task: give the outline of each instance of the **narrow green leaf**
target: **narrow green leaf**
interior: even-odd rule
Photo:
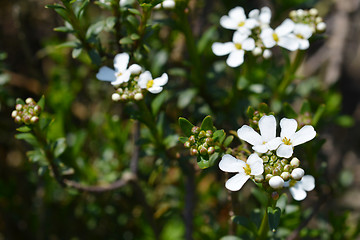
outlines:
[[[97,65],[95,66],[100,66],[101,62],[101,58],[99,54],[96,50],[92,49],[91,48],[88,52],[88,54],[93,64]]]
[[[291,106],[291,105],[285,102],[283,105],[283,109],[286,117],[289,118],[294,118],[294,119],[298,117],[298,115]]]
[[[53,119],[50,117],[46,116],[42,116],[39,120],[39,127],[41,131],[43,131],[49,126]]]
[[[254,114],[255,110],[252,106],[249,106],[246,112],[248,118],[252,118]]]
[[[306,113],[310,113],[311,111],[311,106],[309,101],[307,100],[305,100],[302,105],[300,112],[302,114]]]
[[[34,146],[38,146],[38,144],[37,140],[33,134],[29,133],[19,133],[21,134],[16,134],[15,137],[16,139],[23,140]]]
[[[213,41],[215,32],[216,32],[217,28],[214,26],[212,27],[211,27],[204,32],[198,42],[197,47],[198,53],[201,54],[205,51],[206,47],[209,47],[210,45]]]
[[[23,126],[16,129],[16,130],[20,132],[27,133],[25,132],[29,132],[33,129],[28,126]]]
[[[161,107],[164,103],[168,95],[166,91],[162,91],[160,94],[155,97],[151,103],[151,107],[153,115],[156,116],[158,114]]]
[[[30,161],[34,163],[36,162],[40,162],[42,164],[47,164],[45,155],[43,151],[39,149],[35,149],[37,150],[30,151],[29,150],[26,154]]]
[[[72,57],[75,59],[81,54],[82,50],[82,48],[80,47],[76,47],[78,48],[74,48],[72,52]]]
[[[38,104],[43,111],[45,107],[45,97],[43,94],[40,99],[37,103],[37,106]]]
[[[119,43],[120,41],[120,44],[132,44],[133,42],[133,40],[129,37],[125,37],[121,39],[120,39]]]
[[[208,155],[204,156],[203,156],[199,154],[197,158],[197,161],[198,165],[201,169],[205,169],[209,167],[210,167],[210,163],[208,157]]]
[[[218,140],[224,138],[225,134],[224,130],[216,130],[213,134],[213,138],[214,140]],[[219,142],[221,142],[220,140]]]
[[[137,11],[139,10],[133,8],[129,8],[128,11],[133,14],[141,16],[142,14],[141,15],[140,11]]]
[[[16,98],[16,104],[18,104],[25,105],[25,104],[24,100],[20,98]]]
[[[319,106],[314,115],[312,119],[312,124],[310,125],[316,126],[319,121],[325,110],[325,105],[323,104]]]
[[[182,143],[183,143],[187,142],[189,138],[187,137],[179,137],[179,141]]]
[[[87,6],[88,6],[89,2],[89,0],[84,0],[82,4],[79,8],[76,13],[78,19],[80,19],[83,15]]]
[[[209,130],[213,131],[214,129],[213,122],[211,116],[208,116],[204,118],[201,125],[200,129],[205,131],[208,130]]]
[[[223,145],[226,147],[228,147],[230,145],[234,138],[235,137],[231,135],[227,137],[224,141]]]
[[[53,149],[54,153],[54,155],[56,158],[60,156],[65,150],[67,146],[66,143],[66,139],[64,138],[61,138],[57,139],[54,143]]]
[[[185,136],[190,137],[192,134],[191,130],[195,126],[186,119],[181,117],[180,117],[178,121],[179,121],[179,123],[180,127],[185,135]]]
[[[268,207],[267,209],[269,218],[269,222],[270,230],[273,232],[275,232],[280,222],[281,210],[279,207],[276,207],[274,210],[272,207]]]
[[[69,29],[69,28],[65,26],[60,26],[62,27],[56,27],[52,30],[59,32],[67,32],[65,33],[73,32],[73,29]]]

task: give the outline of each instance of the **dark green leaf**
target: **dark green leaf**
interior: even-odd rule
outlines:
[[[101,63],[101,58],[98,52],[93,49],[90,49],[88,52],[88,54],[90,58],[93,61],[91,62],[97,66],[99,66]]]
[[[42,116],[39,120],[39,127],[41,131],[44,131],[49,125],[52,121],[53,119],[47,116]]]
[[[64,138],[61,138],[57,139],[54,143],[53,149],[54,153],[54,155],[56,158],[60,156],[65,150],[67,146],[66,145],[66,139]]]
[[[250,217],[251,221],[253,222],[256,227],[256,229],[259,229],[261,224],[262,218],[261,210],[258,208],[256,208],[251,212]]]
[[[213,140],[216,140],[214,141],[219,140],[217,141],[221,142],[223,141],[219,141],[225,137],[225,133],[224,130],[216,130],[213,134]]]
[[[139,12],[138,10],[133,8],[129,8],[128,11],[133,14],[141,16],[140,10]]]
[[[218,159],[220,155],[218,152],[216,152],[212,154],[209,159],[208,163],[209,167],[214,166]]]
[[[205,131],[208,130],[209,130],[213,131],[214,129],[213,122],[211,116],[208,116],[204,118],[201,125],[200,129]]]
[[[179,137],[179,141],[182,143],[183,143],[187,142],[189,138],[187,137]]]
[[[20,132],[25,132],[23,133],[29,132],[33,129],[28,126],[23,126],[16,129],[16,130]]]
[[[60,26],[62,27],[57,27],[53,29],[54,31],[61,32],[67,32],[65,33],[73,32],[73,29],[71,29],[65,26]]]
[[[205,169],[209,167],[210,167],[210,162],[208,156],[209,155],[205,155],[205,156],[199,154],[197,158],[197,161],[198,165],[201,169]]]
[[[276,207],[274,210],[272,207],[268,207],[267,209],[268,213],[269,221],[270,230],[274,232],[275,232],[280,222],[281,210],[279,207]]]
[[[91,25],[87,30],[86,34],[86,38],[88,39],[92,36],[95,35],[95,36],[99,34],[104,28],[106,25],[106,20],[101,20],[103,21],[99,21]]]
[[[262,113],[266,113],[266,115],[269,111],[269,108],[267,104],[265,103],[260,103],[259,106],[259,111]]]
[[[285,102],[283,105],[283,109],[286,117],[289,118],[294,118],[294,119],[298,117],[298,115],[293,109],[290,104],[289,104]]]
[[[249,106],[246,112],[248,118],[252,118],[254,115],[255,109],[251,106]]]
[[[132,44],[133,42],[133,40],[129,37],[125,37],[121,39],[120,39],[119,43],[120,41],[120,44]]]
[[[130,38],[133,40],[138,40],[140,37],[138,34],[134,33],[130,35]]]
[[[45,97],[43,94],[42,96],[38,102],[37,101],[37,106],[38,104],[43,111],[45,107]]]
[[[211,27],[204,32],[198,42],[197,46],[198,54],[202,54],[206,48],[207,47],[213,42],[214,34],[215,33],[217,29],[216,26],[212,26],[214,27]]]
[[[83,15],[85,11],[85,9],[89,3],[89,0],[84,0],[80,7],[78,9],[76,14],[78,19],[80,19]]]
[[[36,163],[34,162],[39,162],[43,165],[47,163],[46,161],[46,157],[43,151],[39,149],[36,150],[30,151],[29,150],[26,154],[30,161]]]
[[[180,127],[185,135],[185,136],[190,137],[192,134],[191,130],[195,126],[186,119],[181,117],[180,117],[178,121],[179,121],[179,123]]]
[[[301,110],[300,112],[302,113],[300,114],[309,113],[311,112],[311,106],[309,101],[305,100],[302,105]]]
[[[139,24],[139,23],[138,19],[134,16],[132,15],[128,15],[130,16],[126,16],[128,17],[126,18],[129,23],[134,27],[137,28]]]
[[[234,138],[235,137],[231,135],[227,137],[224,141],[223,145],[226,147],[228,147],[230,145]]]
[[[16,104],[26,105],[25,104],[25,103],[23,99],[19,98],[16,99]]]

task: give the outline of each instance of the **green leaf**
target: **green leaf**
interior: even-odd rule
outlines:
[[[208,116],[204,118],[201,125],[200,129],[205,131],[209,130],[213,131],[214,129],[213,122],[211,116]]]
[[[311,111],[311,106],[309,101],[307,100],[305,100],[302,105],[300,112],[302,114],[306,113],[310,113]]]
[[[59,157],[65,150],[67,146],[66,143],[66,139],[64,138],[60,138],[58,139],[54,142],[53,149],[55,158]]]
[[[259,229],[261,224],[262,218],[261,210],[258,208],[254,208],[256,209],[253,209],[250,215],[250,218],[251,220],[254,224],[257,230],[258,229]]]
[[[335,122],[342,127],[348,128],[353,126],[355,123],[355,121],[351,116],[347,115],[343,115],[336,117]]]
[[[312,119],[311,125],[316,126],[319,121],[325,110],[325,105],[323,104],[319,106],[314,115]]]
[[[252,222],[247,218],[243,216],[234,216],[233,218],[232,216],[232,221],[237,224],[242,226],[251,231],[256,233],[257,228],[256,227],[254,223]]]
[[[177,106],[182,109],[188,106],[196,95],[197,95],[197,90],[195,89],[191,89],[191,88],[181,92],[179,95],[177,103]]]
[[[224,141],[223,145],[226,147],[228,147],[231,143],[233,141],[234,137],[235,136],[231,135],[227,137]]]
[[[78,48],[74,48],[72,52],[72,56],[74,59],[78,58],[82,51],[82,47],[76,47]]]
[[[42,116],[39,120],[39,127],[41,131],[44,131],[50,124],[53,120],[51,117],[46,116]]]
[[[179,141],[182,143],[184,143],[188,141],[190,139],[187,137],[179,137]]]
[[[179,123],[180,127],[185,135],[185,136],[190,137],[192,134],[191,130],[195,126],[186,119],[181,117],[180,117],[178,121],[179,121]]]
[[[41,162],[39,163],[44,164],[48,163],[46,161],[46,157],[43,151],[39,149],[35,149],[37,150],[30,151],[29,150],[26,154],[29,159],[29,161],[34,162],[32,163]]]
[[[39,167],[38,171],[38,175],[41,176],[43,176],[48,170],[48,166],[43,166]]]
[[[44,110],[45,106],[45,97],[43,94],[40,99],[37,103],[37,105],[39,105],[42,111]]]
[[[128,22],[134,27],[137,28],[139,25],[139,21],[135,16],[131,15],[129,15],[129,17],[128,15],[126,19],[127,21]]]
[[[38,144],[37,140],[33,134],[29,133],[19,133],[21,134],[16,134],[15,137],[16,139],[23,140],[34,146],[38,146]]]
[[[57,32],[64,32],[69,33],[74,31],[74,30],[69,28],[65,26],[61,26],[59,27],[55,27],[53,30]]]
[[[101,63],[101,58],[99,54],[96,50],[92,49],[91,48],[88,52],[88,54],[93,64],[96,64],[94,65],[99,66]]]
[[[141,15],[140,11],[137,11],[139,10],[133,8],[129,8],[128,11],[133,14],[141,16],[142,14]]]
[[[156,116],[158,114],[161,107],[165,101],[168,95],[166,91],[164,91],[162,92],[154,98],[152,102],[151,103],[151,107],[153,115]]]
[[[215,140],[218,140],[221,144],[222,142],[222,141],[225,137],[226,136],[224,130],[216,130],[213,134],[213,140],[217,141]]]
[[[16,130],[20,132],[27,133],[25,132],[29,132],[33,129],[28,126],[23,126],[16,129]]]
[[[132,44],[133,42],[133,40],[129,37],[125,37],[121,39],[120,39],[119,43],[120,41],[120,44]]]
[[[85,9],[88,5],[89,4],[89,0],[84,0],[82,4],[78,9],[76,13],[78,19],[80,19],[83,15],[85,11]]]
[[[276,207],[279,207],[282,211],[283,213],[285,210],[286,206],[288,197],[287,196],[284,192],[279,198],[276,203]]]
[[[209,160],[208,164],[210,166],[208,167],[214,166],[218,159],[220,155],[220,153],[218,152],[213,153],[210,157]]]
[[[103,20],[99,21],[95,23],[90,26],[89,27],[87,30],[86,35],[86,39],[88,39],[92,36],[95,35],[95,36],[99,34],[104,28],[106,25],[106,20]]]
[[[251,106],[249,106],[246,112],[246,114],[248,118],[252,118],[254,115],[255,109]]]
[[[298,117],[298,115],[293,109],[290,104],[289,104],[285,102],[283,105],[283,109],[286,117],[289,118],[294,118],[294,119]]]
[[[259,106],[259,111],[262,113],[268,113],[269,112],[269,108],[267,104],[265,103],[260,103]]]
[[[131,40],[135,40],[134,41],[139,39],[140,37],[138,34],[134,33],[133,32],[130,36]]]
[[[229,235],[227,236],[223,236],[225,237],[220,238],[220,240],[243,240],[240,238],[235,236]]]
[[[24,100],[20,98],[16,98],[16,104],[18,104],[25,105],[25,104]]]
[[[269,222],[270,230],[273,232],[275,232],[280,222],[281,210],[279,207],[276,207],[274,210],[272,207],[268,207],[267,210],[269,218]]]
[[[197,46],[198,54],[200,54],[200,55],[205,51],[206,47],[210,46],[210,45],[213,41],[213,37],[217,29],[216,26],[212,26],[214,27],[211,27],[204,32],[198,42]]]
[[[263,191],[258,188],[252,188],[251,192],[254,196],[261,204],[262,206],[266,206],[267,204],[267,196]]]
[[[55,10],[64,20],[69,21],[69,19],[68,10],[62,6],[58,4],[53,4],[55,5],[46,5],[45,8],[50,8]]]
[[[61,48],[68,48],[66,47],[74,48],[81,47],[81,46],[80,42],[76,41],[68,41],[66,42],[65,42],[56,46],[56,47],[60,49]]]
[[[201,169],[205,169],[209,167],[210,167],[210,165],[209,156],[207,155],[203,156],[203,155],[198,154],[197,161],[198,165]]]

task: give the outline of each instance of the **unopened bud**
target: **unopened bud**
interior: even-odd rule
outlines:
[[[320,32],[324,32],[326,29],[326,23],[325,22],[321,22],[316,25],[316,30]]]
[[[192,134],[189,138],[189,140],[191,143],[195,143],[195,136],[193,135]]]
[[[17,115],[18,113],[15,109],[14,112],[13,110],[11,114],[12,118],[15,118]]]
[[[266,167],[265,165],[264,172],[267,174],[272,172],[272,167],[267,165]]]
[[[283,171],[288,172],[290,172],[292,169],[291,165],[288,164],[284,166]]]
[[[275,201],[279,199],[279,193],[275,191],[273,192],[272,192],[271,196],[274,201],[275,199]]]
[[[284,184],[284,180],[279,176],[273,176],[269,181],[269,185],[274,189],[280,189],[282,188]]]
[[[302,180],[300,179],[304,176],[304,172],[305,173],[303,169],[299,168],[295,168],[291,173],[291,177],[295,180]]]
[[[31,116],[30,122],[33,124],[38,122],[39,121],[39,117],[35,116],[33,116],[32,118]]]
[[[264,176],[262,175],[256,175],[254,178],[255,182],[260,183],[264,181]]]
[[[309,10],[309,14],[313,16],[319,15],[318,14],[318,10],[314,8],[312,8]]]
[[[189,141],[186,141],[184,144],[185,149],[186,148],[190,148],[191,145]]]
[[[37,104],[34,108],[34,110],[36,114],[40,114],[41,110],[41,107],[38,105]]]
[[[116,91],[117,93],[122,94],[123,93],[123,89],[122,88],[118,88]]]
[[[271,174],[267,174],[265,177],[266,182],[267,181],[271,181],[269,180],[274,176]]]
[[[208,137],[208,138],[205,139],[205,141],[208,145],[212,143],[213,141],[213,139]]]
[[[268,59],[272,56],[272,54],[271,50],[267,49],[266,48],[263,52],[263,58]]]
[[[16,109],[18,111],[22,110],[23,105],[19,104],[16,104],[15,110]]]
[[[32,118],[28,115],[24,115],[26,116],[23,116],[23,120],[25,124],[29,124],[31,119]]]
[[[16,116],[14,120],[15,120],[16,123],[20,124],[21,122],[21,117],[20,116]]]
[[[213,131],[209,130],[207,130],[206,133],[206,137],[212,137],[213,133]]]
[[[297,10],[296,11],[296,15],[299,17],[303,17],[305,13],[303,9],[299,9]]]
[[[121,97],[118,93],[113,93],[112,96],[112,100],[114,101],[118,101],[122,98]]]
[[[195,126],[191,128],[193,129],[191,130],[193,134],[198,134],[200,131],[200,127]]]
[[[211,155],[215,152],[215,148],[213,147],[209,147],[207,151],[208,154]]]
[[[128,95],[127,94],[123,94],[122,96],[121,94],[121,100],[127,100],[128,99]]]
[[[134,95],[134,99],[137,101],[144,99],[143,98],[143,94],[141,93],[137,93]]]
[[[262,49],[260,47],[256,47],[252,50],[252,54],[255,56],[259,56],[262,52]]]
[[[30,104],[34,102],[35,101],[31,98],[28,98],[25,100],[26,104]]]
[[[323,22],[323,21],[322,17],[318,16],[317,18],[316,16],[315,23],[319,24],[319,23]]]
[[[289,180],[291,176],[289,172],[282,172],[280,176],[280,177],[285,181]]]
[[[296,168],[300,166],[300,162],[298,158],[294,157],[296,158],[294,158],[290,161],[290,165],[294,168]]]
[[[277,167],[273,169],[272,174],[278,176],[281,174],[281,169],[278,168],[280,167]]]
[[[201,138],[205,137],[206,134],[205,131],[201,130],[203,131],[200,131],[199,136],[199,138]]]
[[[207,149],[205,147],[201,146],[199,151],[201,155],[206,155],[207,153]]]
[[[198,152],[196,148],[191,148],[190,151],[190,155],[194,156],[198,154]]]
[[[292,10],[289,15],[290,17],[290,18],[294,19],[296,16],[297,15],[295,10]]]

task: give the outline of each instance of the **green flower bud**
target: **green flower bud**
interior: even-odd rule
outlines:
[[[22,110],[23,106],[24,105],[18,104],[17,103],[15,109],[18,111]]]
[[[290,172],[292,169],[291,165],[288,164],[284,166],[283,171],[288,172]]]
[[[28,98],[25,100],[26,104],[30,104],[29,105],[35,102],[34,101],[32,98]]]
[[[288,162],[286,159],[282,159],[280,162],[282,166],[284,166],[289,163]]]
[[[22,120],[20,116],[16,116],[14,120],[16,120],[14,121],[19,124],[23,121]]]
[[[31,116],[30,122],[33,124],[37,123],[39,121],[39,117],[35,116],[33,116],[32,118]]]
[[[207,149],[205,147],[201,146],[199,151],[201,155],[206,155],[207,153]]]
[[[196,148],[191,148],[190,151],[190,155],[194,156],[198,154],[198,152]]]
[[[37,104],[34,108],[34,110],[36,114],[40,114],[41,112],[41,107],[38,105]]]
[[[213,141],[213,139],[209,137],[205,139],[205,144],[206,142],[209,146]]]
[[[194,134],[199,134],[200,130],[200,127],[195,126],[191,128],[193,129],[190,131]]]
[[[282,172],[280,176],[280,177],[285,181],[289,180],[291,176],[289,172]]]
[[[205,131],[202,130],[202,132],[201,130],[198,137],[201,138],[205,137],[206,134]]]
[[[209,130],[207,130],[206,133],[206,137],[208,137],[208,138],[212,137],[213,133],[213,131]]]
[[[261,157],[263,160],[263,162],[268,162],[269,161],[269,157],[265,155]]]
[[[23,118],[23,120],[25,124],[29,124],[30,123],[31,117],[30,115],[24,115]]]
[[[265,180],[268,181],[274,176],[272,174],[268,174],[265,176]]]
[[[190,148],[191,144],[189,141],[186,141],[184,144],[185,149],[186,148]]]
[[[296,168],[300,166],[300,162],[298,158],[294,157],[290,162],[290,165],[294,168]]]
[[[195,136],[193,135],[192,134],[189,138],[190,143],[195,143]]]
[[[215,152],[215,148],[211,146],[211,147],[208,148],[207,152],[210,156],[211,155]]]
[[[272,174],[276,176],[279,176],[281,173],[281,169],[278,167],[277,167],[273,169]]]
[[[265,174],[268,174],[272,172],[272,167],[268,165],[266,166],[265,166],[264,170]]]

